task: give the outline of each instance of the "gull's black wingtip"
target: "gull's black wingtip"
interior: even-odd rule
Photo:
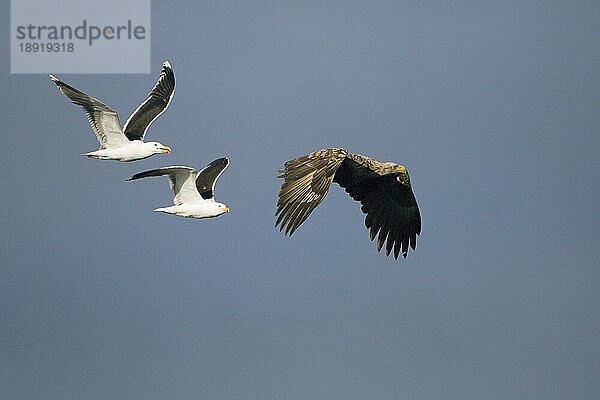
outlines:
[[[207,166],[214,166],[223,165],[227,166],[229,163],[229,159],[226,157],[223,157],[216,159],[209,163]]]

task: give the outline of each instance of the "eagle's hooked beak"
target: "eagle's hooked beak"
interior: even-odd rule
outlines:
[[[161,152],[165,153],[166,154],[170,153],[171,152],[171,148],[169,146],[163,145],[164,146],[160,148]]]

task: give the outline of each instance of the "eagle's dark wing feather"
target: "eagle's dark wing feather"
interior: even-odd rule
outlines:
[[[378,237],[377,244],[378,252],[386,243],[386,253],[388,257],[393,248],[395,259],[401,253],[406,258],[409,246],[414,250],[416,246],[416,237],[421,231],[421,221],[419,209],[411,187],[407,171],[399,172],[397,165],[389,163],[380,163],[374,160],[355,154],[349,154],[337,171],[333,181],[343,186],[353,199],[362,203],[361,211],[366,214],[365,225],[370,231],[371,241]]]
[[[276,214],[277,218],[275,225],[284,230],[286,235],[291,235],[308,217],[311,213],[320,203],[328,192],[337,169],[346,157],[347,151],[343,149],[324,149],[286,162],[283,169],[278,177],[284,179],[278,197]]]
[[[175,77],[170,64],[167,60],[163,65],[159,78],[152,91],[148,94],[148,98],[134,111],[125,124],[124,128],[124,132],[129,140],[142,140],[144,137],[148,128],[153,122],[157,118],[166,110],[173,96],[175,87]]]

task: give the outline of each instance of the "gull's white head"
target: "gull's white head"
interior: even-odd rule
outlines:
[[[226,213],[230,212],[230,210],[225,204],[217,202],[213,202],[212,205],[213,210],[212,210],[215,214],[217,216]]]
[[[152,154],[158,154],[162,153],[167,154],[171,152],[171,148],[158,142],[146,142],[145,145],[147,147],[152,151]]]

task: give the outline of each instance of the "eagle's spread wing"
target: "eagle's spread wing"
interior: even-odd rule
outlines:
[[[211,162],[198,173],[195,181],[197,190],[201,196],[205,200],[214,198],[214,188],[217,180],[229,164],[229,159],[225,158],[220,158]]]
[[[395,259],[401,253],[406,258],[409,245],[414,251],[416,247],[416,237],[421,231],[421,219],[419,209],[411,187],[408,172],[404,166],[391,163],[382,163],[364,156],[350,153],[337,170],[334,181],[344,188],[354,200],[360,201],[362,205],[361,209],[366,215],[365,224],[370,230],[370,237],[373,241],[377,235],[377,247],[379,252],[387,239],[386,252],[388,257],[393,247]]]
[[[129,140],[142,140],[144,137],[148,128],[153,122],[157,118],[166,110],[173,96],[175,87],[175,79],[173,71],[169,62],[165,61],[163,64],[159,79],[145,101],[135,110],[126,122],[124,128],[124,132]]]
[[[281,187],[278,197],[276,214],[277,218],[276,224],[281,230],[285,229],[285,234],[291,235],[308,217],[328,193],[331,183],[338,168],[346,157],[347,151],[343,149],[324,149],[286,162],[283,169],[278,177],[283,178],[284,182]]]

